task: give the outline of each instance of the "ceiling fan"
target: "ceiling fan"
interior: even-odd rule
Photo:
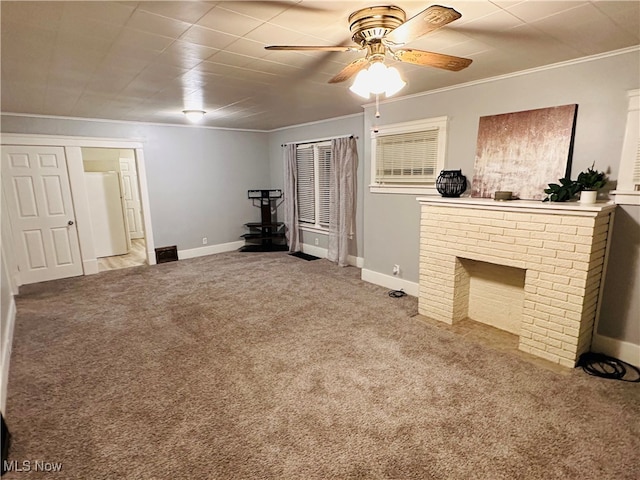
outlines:
[[[452,8],[436,5],[432,5],[408,20],[404,11],[396,5],[367,7],[356,11],[349,16],[350,29],[353,42],[358,46],[289,46],[285,45],[265,46],[266,50],[326,51],[345,52],[366,50],[366,56],[352,62],[330,80],[329,83],[339,83],[347,80],[369,65],[378,62],[383,62],[387,53],[397,60],[418,65],[435,67],[451,71],[459,71],[470,65],[473,60],[464,58],[420,50],[404,48],[404,45],[426,34],[434,31],[460,18],[461,14]]]

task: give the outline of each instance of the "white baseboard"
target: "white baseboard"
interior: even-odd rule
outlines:
[[[327,258],[328,250],[325,248],[303,243],[301,247],[302,252],[311,255],[322,258]]]
[[[238,250],[240,248],[245,245],[245,241],[236,241],[222,244],[210,245],[192,249],[178,251],[178,257],[180,260],[192,258],[227,252]]]
[[[0,409],[5,415],[6,411],[7,390],[9,375],[9,369],[12,347],[16,313],[16,305],[13,297],[11,297],[8,313],[5,338],[2,339],[2,354],[0,376]]]
[[[348,260],[349,264],[353,266],[355,266],[362,269],[364,266],[364,258],[362,257],[356,257],[349,255]]]
[[[90,259],[88,260],[83,260],[83,267],[84,275],[90,275],[99,273],[99,267],[98,260],[96,259]]]
[[[384,274],[363,268],[361,274],[361,279],[368,282],[394,290],[402,290],[409,295],[416,297],[419,295],[419,285],[417,282],[413,282],[393,276]]]
[[[640,368],[640,345],[634,344],[617,339],[597,334],[594,334],[591,351],[604,354],[618,359]]]
[[[302,244],[302,252],[322,258],[327,258],[328,254],[328,249],[308,244]],[[364,265],[364,257],[356,257],[349,254],[348,259],[349,265],[354,266],[361,269]]]

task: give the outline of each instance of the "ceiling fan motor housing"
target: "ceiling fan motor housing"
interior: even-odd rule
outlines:
[[[378,6],[374,7],[370,7],[353,12],[349,17],[350,29],[353,35],[352,40],[363,47],[371,43],[378,43],[387,34],[404,23],[406,19],[406,14],[401,8],[394,6]]]

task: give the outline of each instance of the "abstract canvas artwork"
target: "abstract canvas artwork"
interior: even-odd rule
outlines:
[[[481,117],[479,121],[479,127],[471,193],[471,197],[492,198],[496,191],[512,191],[514,197],[531,200],[542,200],[545,195],[543,191],[549,183],[556,182],[570,171],[570,166],[577,108],[576,104]]]

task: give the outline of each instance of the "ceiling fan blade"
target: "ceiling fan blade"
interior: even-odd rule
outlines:
[[[464,69],[472,63],[472,60],[460,57],[426,51],[409,49],[395,51],[393,54],[394,58],[401,61],[424,66],[429,66],[452,71],[458,71]]]
[[[461,14],[452,8],[434,5],[429,7],[417,15],[411,18],[395,29],[386,36],[385,40],[394,44],[405,44],[419,37],[436,30],[460,18]]]
[[[299,51],[321,51],[342,52],[357,51],[361,50],[361,48],[350,46],[296,46],[276,45],[274,46],[265,46],[264,48],[267,50],[276,50]]]
[[[335,76],[331,79],[330,79],[328,83],[339,83],[347,80],[356,74],[370,63],[366,58],[359,58],[348,65]]]

